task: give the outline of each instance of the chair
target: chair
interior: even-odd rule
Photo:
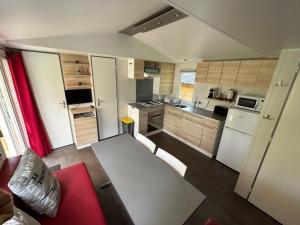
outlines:
[[[156,147],[155,143],[154,143],[149,139],[143,135],[139,133],[136,135],[136,139],[143,144],[153,153],[155,152]]]
[[[185,174],[188,167],[179,160],[164,150],[160,148],[159,147],[156,153],[156,157],[157,156],[167,163],[172,167],[173,167],[183,178]]]

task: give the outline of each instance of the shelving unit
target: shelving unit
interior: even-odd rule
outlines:
[[[80,55],[64,54],[60,54],[61,65],[63,73],[64,82],[65,90],[87,89],[90,89],[92,86],[90,71],[90,66],[88,58],[88,56]]]

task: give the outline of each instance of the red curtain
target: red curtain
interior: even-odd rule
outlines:
[[[27,76],[23,61],[22,56],[20,52],[14,53],[8,53],[7,58],[14,86],[20,107],[24,121],[31,149],[41,157],[45,156],[51,152],[51,145],[40,115],[33,96]]]

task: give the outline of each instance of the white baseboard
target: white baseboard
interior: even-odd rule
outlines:
[[[213,155],[204,150],[199,147],[194,145],[180,137],[164,129],[162,131],[177,139],[182,142],[198,151],[203,154],[209,157],[210,158],[212,158]]]

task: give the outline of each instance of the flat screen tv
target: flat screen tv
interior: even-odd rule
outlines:
[[[67,90],[65,91],[66,99],[68,105],[84,103],[88,103],[92,102],[92,94],[91,89],[82,89],[78,90]]]

